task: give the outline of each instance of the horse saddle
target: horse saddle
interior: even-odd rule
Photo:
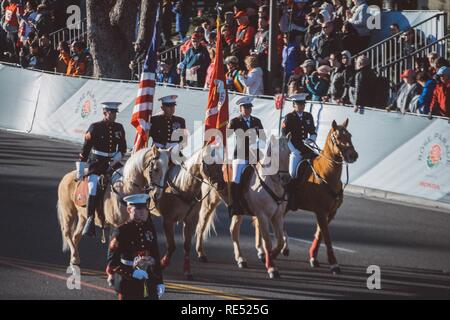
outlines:
[[[88,198],[88,178],[87,176],[77,183],[75,193],[75,197],[74,197],[76,205],[82,207],[86,207]]]

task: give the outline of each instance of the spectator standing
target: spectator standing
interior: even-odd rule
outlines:
[[[48,35],[44,34],[39,40],[39,49],[40,55],[42,58],[42,70],[46,71],[53,72],[55,71],[56,63],[57,65],[58,54],[56,50],[54,50]]]
[[[244,92],[251,95],[264,95],[263,75],[263,71],[261,67],[259,67],[258,61],[257,57],[253,56],[247,56],[245,59],[245,64],[248,71],[247,75],[240,75],[239,77],[240,81],[244,84],[245,89]]]
[[[67,67],[66,75],[71,76],[83,76],[86,74],[86,70],[88,65],[88,61],[86,56],[84,52],[84,48],[82,43],[78,41],[73,41],[71,48],[72,53],[70,55],[66,52],[61,52],[63,60]]]
[[[57,49],[59,54],[57,59],[56,66],[56,71],[57,73],[66,74],[67,70],[67,64],[65,63],[64,56],[63,52],[70,54],[70,49],[68,44],[64,41],[60,41]]]
[[[307,16],[311,10],[308,4],[309,0],[294,0],[294,9],[292,15],[291,28],[287,31],[291,33],[292,40],[298,45],[304,41],[304,37],[308,27],[307,20]],[[285,12],[285,16],[287,17],[289,13]]]
[[[346,13],[348,9],[347,3],[346,0],[334,0],[332,1],[334,8],[333,21],[335,25],[335,30],[341,30],[344,22],[346,21]]]
[[[50,34],[53,30],[53,18],[51,10],[46,4],[41,4],[37,7],[36,26],[36,30],[38,37],[40,37],[44,34]]]
[[[317,23],[317,21],[314,13],[309,13],[311,14],[308,14],[306,19],[308,26],[307,25],[307,30],[304,37],[304,46],[308,48],[309,47],[311,47],[312,41],[312,40],[317,34],[321,32],[321,25]]]
[[[348,22],[352,24],[352,25],[356,30],[360,38],[361,44],[364,49],[368,47],[370,40],[370,31],[367,22],[370,15],[368,11],[368,5],[366,0],[352,0],[354,6],[348,15]]]
[[[439,77],[440,81],[436,86],[435,90],[434,90],[431,104],[430,109],[430,114],[439,116],[450,117],[450,67],[441,67],[436,74]]]
[[[430,77],[427,72],[419,72],[416,76],[416,81],[423,87],[422,92],[417,102],[417,107],[416,112],[422,114],[429,114],[431,104],[433,95],[436,85],[436,81]]]
[[[318,38],[315,46],[312,52],[312,56],[314,60],[315,60],[320,64],[324,64],[328,63],[328,59],[332,53],[339,53],[343,50],[342,46],[342,42],[334,30],[334,26],[333,22],[329,21],[322,24],[322,32]]]
[[[19,34],[18,34],[21,44],[24,44],[32,32],[35,31],[37,13],[35,4],[31,1],[27,1],[25,7],[24,11],[24,15],[21,18],[19,28]]]
[[[25,50],[22,46],[19,56],[20,65],[24,68],[40,70],[42,70],[43,65],[43,61],[42,57],[39,52],[39,45],[38,41],[34,41],[31,45],[29,54],[26,54]]]
[[[342,46],[344,50],[348,50],[353,55],[354,55],[364,50],[364,48],[360,40],[360,35],[359,37],[358,33],[351,23],[345,21],[342,27]]]
[[[7,46],[7,50],[12,54],[12,60],[18,63],[19,59],[19,49],[17,45],[18,40],[19,22],[20,17],[23,13],[23,8],[19,4],[19,0],[6,0],[4,10],[4,19],[2,23],[2,26],[6,33]]]
[[[427,58],[429,62],[430,67],[429,71],[430,75],[431,75],[435,74],[437,70],[436,69],[436,62],[439,57],[439,56],[436,52],[432,52],[427,55]]]
[[[145,62],[146,55],[146,51],[142,42],[141,41],[137,41],[133,43],[134,47],[134,50],[135,54],[133,60],[130,61],[129,68],[131,71],[131,80],[135,80],[139,79],[142,69],[143,66]]]
[[[209,89],[211,84],[213,80],[214,64],[216,54],[215,53],[215,48],[210,47],[208,50],[210,58],[210,64],[207,70],[204,88],[207,89]]]
[[[238,25],[235,42],[235,49],[231,51],[240,59],[242,59],[250,54],[250,49],[253,45],[255,32],[255,28],[249,25],[249,20],[246,11],[240,11],[235,15]]]
[[[164,47],[168,48],[173,46],[173,42],[171,41],[172,33],[172,24],[174,16],[173,15],[173,7],[172,0],[163,0],[162,3],[161,19],[162,31],[162,38]]]
[[[201,37],[198,33],[194,33],[191,39],[192,44],[192,48],[187,51],[185,56],[181,64],[181,85],[184,86],[185,82],[188,86],[197,87],[204,87],[205,83],[206,73],[208,68],[210,64],[210,58],[209,53],[205,46],[201,46]]]
[[[350,99],[352,103],[356,106],[355,110],[362,106],[373,106],[374,102],[374,98],[373,91],[375,86],[376,80],[376,76],[375,72],[371,69],[369,60],[366,56],[362,55],[357,58],[356,63],[356,73],[352,85]]]
[[[173,11],[176,16],[176,31],[179,35],[181,42],[185,42],[187,39],[186,35],[188,31],[190,23],[190,18],[192,11],[192,0],[178,0],[174,6]]]
[[[268,54],[269,40],[269,22],[267,17],[261,16],[258,21],[258,30],[255,36],[255,46],[254,53],[258,58],[260,65],[267,69]]]
[[[292,75],[292,71],[295,69],[298,64],[299,52],[299,48],[297,44],[296,46],[295,40],[291,38],[290,34],[284,34],[284,45],[282,55],[282,66],[286,80]]]

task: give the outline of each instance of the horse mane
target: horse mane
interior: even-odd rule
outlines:
[[[125,164],[123,173],[125,179],[133,179],[137,176],[143,174],[144,168],[144,164],[147,152],[151,151],[151,148],[143,148],[134,154],[127,160]]]

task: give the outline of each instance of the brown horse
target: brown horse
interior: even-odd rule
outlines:
[[[328,225],[332,221],[343,201],[343,185],[341,181],[342,167],[343,163],[354,163],[358,158],[358,153],[356,152],[351,139],[352,136],[347,129],[349,121],[348,119],[341,125],[337,125],[336,121],[332,121],[332,127],[329,132],[323,149],[317,157],[311,161],[311,166],[307,166],[304,172],[300,169],[299,178],[294,181],[295,198],[297,199],[296,209],[300,209],[316,213],[317,228],[312,246],[310,248],[310,263],[313,268],[319,266],[317,258],[321,240],[323,239],[327,248],[328,261],[332,273],[340,273],[340,269],[333,251],[331,236]]]
[[[176,244],[174,236],[174,223],[183,221],[184,256],[183,273],[188,280],[192,280],[190,260],[190,255],[192,236],[198,221],[198,212],[204,198],[211,191],[222,187],[223,182],[221,161],[213,162],[204,160],[215,151],[211,151],[210,146],[206,146],[192,155],[187,161],[171,168],[168,173],[167,178],[167,187],[161,197],[161,198],[153,202],[155,209],[153,214],[162,216],[163,222],[163,227],[166,239],[167,246],[165,255],[161,258],[161,264],[163,268],[167,267],[176,248]],[[202,192],[203,186],[206,191]]]
[[[159,150],[155,147],[140,150],[129,158],[124,167],[113,175],[112,182],[105,191],[104,200],[104,208],[105,224],[116,227],[127,221],[129,217],[126,208],[121,201],[124,196],[134,193],[142,193],[151,188],[150,194],[152,198],[157,199],[161,197],[162,191],[169,165],[170,155],[171,150]],[[78,247],[82,236],[82,231],[86,222],[87,216],[86,208],[75,205],[75,191],[77,184],[75,180],[75,171],[71,171],[64,176],[59,185],[58,190],[58,195],[57,212],[63,240],[63,251],[70,249],[70,266],[80,265],[80,259]],[[96,223],[97,226],[103,226],[97,214]]]
[[[263,239],[262,244],[265,255],[265,265],[270,278],[275,278],[279,277],[279,273],[275,265],[274,260],[283,248],[285,242],[283,238],[284,217],[286,210],[287,200],[285,187],[289,180],[290,176],[288,172],[289,158],[288,140],[284,137],[276,138],[272,136],[267,154],[270,158],[273,166],[276,162],[277,169],[273,172],[267,174],[265,168],[267,164],[261,165],[259,162],[255,167],[247,186],[243,187],[243,195],[248,209],[253,216],[253,223],[261,233]],[[228,197],[227,189],[223,189],[218,192],[212,191],[204,200],[200,212],[200,216],[196,231],[197,239],[197,253],[200,260],[205,262],[207,259],[203,247],[203,238],[208,235],[213,225],[215,210],[222,200],[227,203]],[[247,268],[247,262],[241,252],[239,240],[240,228],[243,221],[243,216],[234,215],[231,220],[230,231],[233,244],[236,263],[241,268]],[[270,233],[270,225],[273,229],[277,240],[277,245],[272,249]],[[261,242],[256,245],[261,247]]]

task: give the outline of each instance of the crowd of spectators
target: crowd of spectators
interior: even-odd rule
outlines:
[[[0,61],[19,64],[24,68],[48,71],[62,73],[72,76],[92,74],[92,59],[85,45],[82,41],[74,41],[70,44],[63,41],[58,44],[57,50],[55,50],[50,38],[50,34],[60,28],[61,24],[60,21],[63,14],[58,14],[59,10],[58,1],[52,0],[42,0],[38,1],[34,0],[25,1],[21,0],[1,0],[0,31]]]

